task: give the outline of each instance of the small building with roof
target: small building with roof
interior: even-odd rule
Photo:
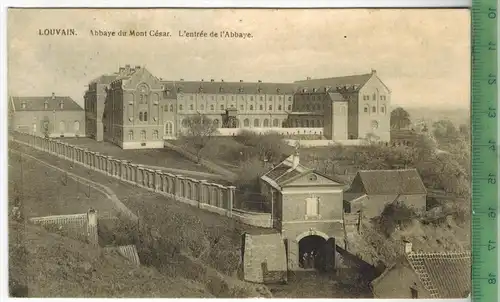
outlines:
[[[58,96],[54,93],[50,96],[34,96],[30,97],[18,96],[11,96],[9,100],[9,129],[40,136],[59,137],[66,137],[85,136],[85,113],[83,108],[70,97],[66,96]]]
[[[334,259],[336,242],[344,243],[343,216],[342,208],[343,192],[343,185],[326,176],[300,164],[299,155],[297,151],[295,153],[276,166],[271,170],[261,177],[261,190],[266,199],[271,205],[273,227],[279,231],[286,244],[288,271],[317,268],[330,269],[336,265]],[[307,265],[304,261],[304,255],[310,255],[312,251],[316,256],[312,264]]]
[[[470,251],[456,252],[424,253],[413,252],[411,242],[404,242],[404,253],[395,263],[391,265],[377,278],[371,282],[371,286],[374,298],[386,299],[395,298],[403,299],[407,298],[420,299],[439,299],[466,298],[470,295],[471,287],[471,256]]]
[[[419,211],[426,208],[427,191],[419,174],[416,169],[400,169],[398,170],[364,170],[358,171],[349,188],[344,194],[344,211],[347,213],[353,213],[362,212],[364,217],[369,218],[380,216],[386,205],[398,201]]]

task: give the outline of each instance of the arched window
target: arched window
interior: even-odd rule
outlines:
[[[279,105],[278,108],[278,110],[282,110],[282,105]]]
[[[165,130],[163,131],[166,133],[164,134],[169,136],[173,134],[173,124],[172,122],[168,122],[166,123],[165,124]]]
[[[74,131],[77,132],[80,130],[80,123],[79,121],[75,121],[74,124]]]
[[[380,111],[381,113],[385,113],[385,106],[381,106]]]
[[[148,113],[146,112],[144,112],[144,121],[148,121]]]
[[[292,101],[292,97],[288,97],[288,101]]]
[[[263,105],[260,105],[259,108],[259,110],[263,110]]]
[[[279,120],[278,119],[274,119],[273,122],[273,127],[279,127]]]
[[[59,129],[61,133],[64,133],[65,129],[65,125],[64,121],[60,121],[59,125]]]
[[[154,130],[153,133],[153,139],[157,140],[159,136],[158,130]]]
[[[224,105],[220,105],[220,110],[224,110]]]
[[[255,119],[254,122],[254,127],[259,127],[260,125],[260,120],[259,119]]]
[[[181,186],[180,184],[181,188],[181,196],[184,197],[185,197],[186,192],[185,187],[184,181],[181,181]]]
[[[129,141],[135,140],[134,139],[134,134],[133,130],[130,130],[128,133],[128,137]]]
[[[368,108],[366,105],[364,108],[364,112],[367,113],[368,113]]]
[[[252,111],[253,111],[253,105],[250,105],[249,110]]]
[[[249,120],[249,119],[244,119],[244,127],[249,127],[249,123],[250,125]]]
[[[187,186],[187,193],[186,197],[189,199],[191,199],[192,195],[192,188],[191,183],[188,183]]]
[[[271,112],[272,108],[272,105],[269,105],[269,109]]]
[[[214,105],[210,105],[210,110],[214,111]]]
[[[174,111],[173,106],[171,103],[170,108],[170,112],[173,112]]]
[[[264,119],[263,124],[264,127],[269,127],[269,120],[268,119]]]
[[[376,107],[374,105],[372,108],[372,112],[376,112]]]
[[[194,108],[193,104],[190,104],[190,110],[194,110]]]
[[[288,105],[288,111],[291,111],[292,109],[292,105]]]
[[[146,140],[146,132],[147,131],[143,130],[141,132],[141,138],[142,140]]]
[[[182,111],[183,109],[183,107],[181,103],[179,106],[179,111]]]
[[[139,120],[142,121],[143,121],[143,112],[139,112]]]

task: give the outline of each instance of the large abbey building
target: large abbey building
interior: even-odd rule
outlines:
[[[163,139],[175,139],[185,126],[186,117],[197,114],[204,114],[221,128],[305,128],[320,128],[326,139],[338,141],[364,138],[371,136],[387,142],[390,138],[390,90],[379,78],[375,70],[368,74],[320,79],[308,79],[291,83],[267,83],[260,81],[251,83],[242,81],[231,82],[210,80],[192,81],[168,81],[162,80],[153,75],[144,67],[127,65],[114,74],[103,75],[89,83],[85,96],[86,126],[86,135],[100,141],[112,142],[125,149],[146,148],[163,148]]]

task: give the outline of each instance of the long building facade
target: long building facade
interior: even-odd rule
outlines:
[[[86,135],[100,141],[109,141],[125,149],[150,148],[162,148],[164,139],[176,139],[185,127],[187,119],[191,115],[202,114],[208,117],[220,128],[323,128],[322,132],[326,139],[338,141],[371,137],[383,141],[390,141],[390,90],[379,78],[375,70],[368,74],[342,77],[319,79],[308,79],[291,83],[265,83],[261,81],[251,83],[242,81],[232,82],[210,80],[192,81],[165,81],[154,76],[144,67],[127,65],[114,74],[102,76],[90,82],[85,95]]]

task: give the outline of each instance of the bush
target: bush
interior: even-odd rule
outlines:
[[[379,225],[383,233],[388,237],[398,228],[403,228],[411,222],[417,216],[414,210],[405,204],[401,202],[395,202],[387,205],[385,207],[379,218]]]

